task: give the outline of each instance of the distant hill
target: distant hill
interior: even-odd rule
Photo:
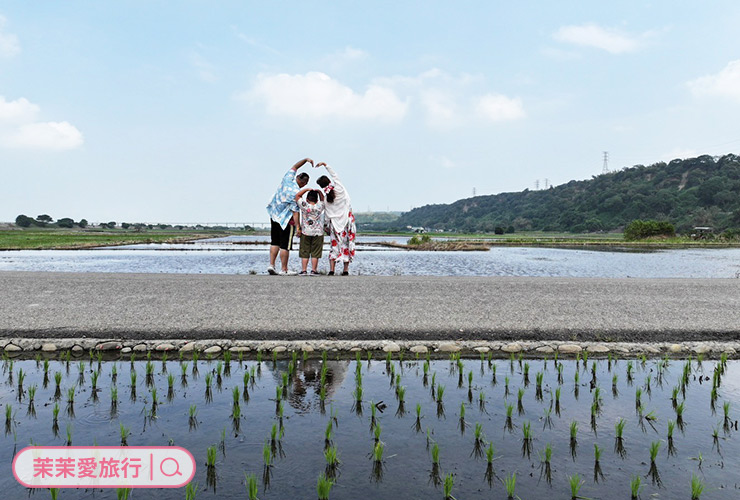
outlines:
[[[354,212],[356,223],[360,228],[365,228],[369,226],[378,224],[381,225],[386,226],[397,221],[400,216],[401,216],[402,212],[398,211],[396,212]]]
[[[652,219],[672,222],[680,233],[696,226],[710,226],[719,231],[740,226],[740,156],[729,154],[721,157],[703,156],[647,166],[639,165],[614,172],[596,176],[589,180],[576,181],[542,190],[498,194],[463,199],[450,204],[426,205],[402,214],[388,229],[399,229],[408,226],[421,226],[432,229],[472,232],[493,232],[496,227],[517,231],[528,230],[583,232],[619,230],[634,219]]]

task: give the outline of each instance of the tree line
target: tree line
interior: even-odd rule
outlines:
[[[547,189],[481,196],[459,200],[451,204],[439,204],[423,206],[404,213],[392,223],[366,229],[402,229],[408,226],[421,226],[429,229],[464,232],[504,232],[533,230],[571,232],[575,233],[622,230],[633,220],[651,220],[671,223],[679,233],[687,233],[697,226],[708,226],[719,232],[740,229],[740,157],[732,153],[720,157],[704,156],[688,159],[657,163],[649,166],[639,165],[614,172],[598,175],[589,180],[573,181]]]

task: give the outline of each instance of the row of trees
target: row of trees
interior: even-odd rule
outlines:
[[[718,158],[707,156],[655,164],[647,167],[640,165],[615,172],[596,176],[589,180],[575,181],[545,190],[506,193],[464,199],[450,204],[429,205],[406,212],[387,229],[419,226],[435,229],[468,232],[494,232],[495,228],[513,226],[517,231],[528,230],[587,232],[618,230],[634,220],[671,221],[679,232],[689,232],[694,226],[710,226],[719,232],[732,228],[740,228],[740,156],[729,154]]]
[[[76,222],[71,218],[64,218],[58,219],[55,223],[53,218],[47,214],[38,215],[36,219],[22,214],[16,217],[15,224],[20,227],[45,227],[54,226],[62,228],[70,228],[77,227],[84,228],[89,225],[88,221],[85,219]],[[115,226],[115,222],[111,224]]]

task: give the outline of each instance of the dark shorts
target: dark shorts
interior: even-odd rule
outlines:
[[[271,246],[278,246],[284,250],[292,250],[293,242],[293,238],[295,231],[295,226],[288,224],[284,230],[278,223],[271,219]]]
[[[302,234],[300,238],[299,258],[321,258],[322,255],[324,235],[309,236]]]

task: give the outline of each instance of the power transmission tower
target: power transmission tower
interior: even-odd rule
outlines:
[[[473,197],[477,196],[476,195],[476,189],[474,186],[472,193]]]
[[[606,152],[603,152],[603,165],[602,174],[607,174],[610,172],[608,166],[608,152],[604,151]]]
[[[544,181],[544,189],[548,189],[550,187],[549,180],[550,179],[545,178]]]
[[[535,190],[539,190],[540,182],[538,178],[535,182]]]

